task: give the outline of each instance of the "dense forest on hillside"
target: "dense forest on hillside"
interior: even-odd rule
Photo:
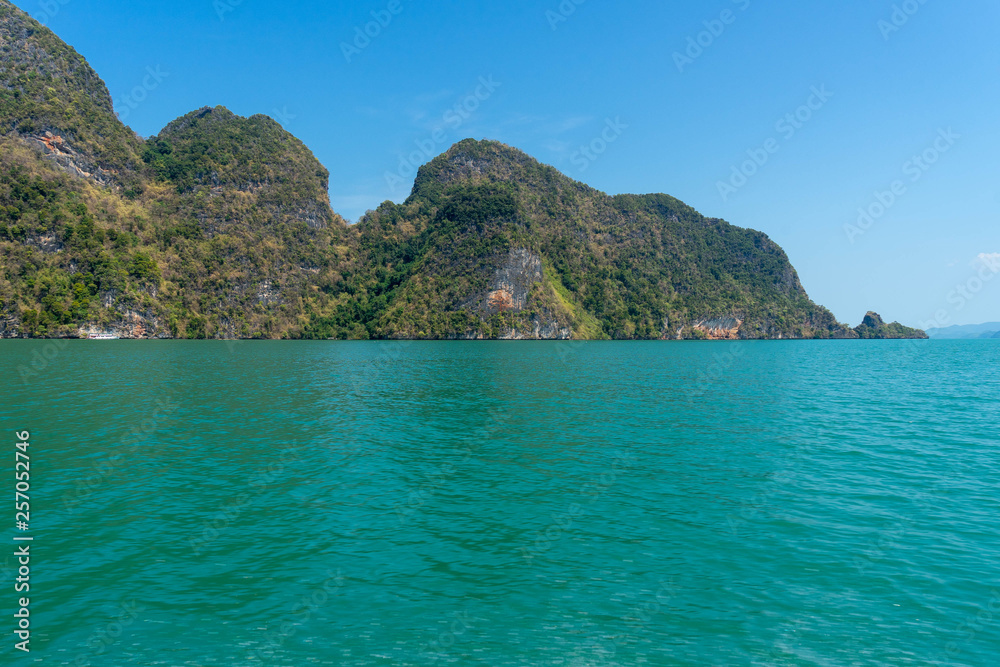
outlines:
[[[492,141],[465,140],[419,169],[411,196],[401,204],[386,202],[351,226],[329,208],[329,174],[303,143],[265,115],[242,118],[222,107],[205,107],[172,121],[156,136],[143,140],[118,121],[105,85],[79,54],[6,0],[0,4],[0,337],[74,337],[103,331],[134,338],[595,338],[638,339],[835,338],[920,336],[922,332],[872,319],[853,331],[809,299],[784,251],[764,234],[707,217],[666,194],[607,196],[508,146]]]

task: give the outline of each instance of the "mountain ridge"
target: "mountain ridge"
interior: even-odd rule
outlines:
[[[302,142],[264,114],[241,118],[224,107],[204,107],[174,120],[147,141],[136,136],[115,117],[106,87],[81,56],[6,0],[0,0],[0,46],[5,67],[0,81],[0,337],[70,337],[110,330],[124,337],[241,338],[701,339],[919,337],[924,333],[895,324],[851,329],[809,298],[785,252],[765,234],[706,217],[670,195],[607,195],[501,142],[462,140],[418,170],[410,196],[401,204],[386,202],[351,226],[329,207],[328,172]]]
[[[985,323],[972,325],[955,325],[947,327],[928,329],[926,333],[933,339],[973,339],[997,337],[1000,333],[1000,322],[989,322]]]

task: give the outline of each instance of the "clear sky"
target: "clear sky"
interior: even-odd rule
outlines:
[[[387,198],[402,202],[409,192],[414,167],[466,137],[502,140],[607,193],[667,192],[711,216],[766,232],[787,251],[811,297],[854,326],[869,308],[910,325],[957,324],[1000,320],[1000,182],[997,178],[1000,153],[1000,5],[994,0],[842,0],[836,3],[795,0],[635,0],[509,0],[502,2],[375,0],[354,1],[174,0],[165,3],[112,0],[16,0],[83,54],[107,83],[120,115],[139,135],[153,135],[172,119],[206,105],[224,105],[240,115],[269,114],[306,143],[330,172],[333,208],[352,221]]]

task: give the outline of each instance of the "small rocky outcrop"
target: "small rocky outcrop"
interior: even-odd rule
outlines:
[[[869,311],[860,325],[854,329],[860,339],[927,339],[928,335],[923,330],[907,327],[897,322],[887,324],[877,312]]]

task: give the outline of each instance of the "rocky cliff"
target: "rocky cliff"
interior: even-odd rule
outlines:
[[[386,202],[351,228],[329,207],[328,173],[304,144],[267,116],[239,117],[223,107],[206,107],[178,118],[149,140],[140,139],[116,118],[106,87],[81,56],[6,0],[0,4],[0,336],[76,336],[111,330],[125,337],[245,338],[694,339],[911,337],[922,333],[873,320],[852,331],[809,298],[785,252],[763,233],[707,217],[666,194],[608,196],[507,145],[490,141],[464,140],[420,169],[410,196],[402,205]]]
[[[327,317],[314,320],[311,333],[334,336],[358,334],[358,319],[372,337],[450,338],[457,335],[494,338],[516,333],[523,336],[640,339],[851,338],[857,334],[809,299],[785,253],[763,233],[710,219],[668,195],[607,196],[499,142],[466,140],[420,169],[411,196],[401,206],[387,202],[357,224],[364,292],[353,296]]]

